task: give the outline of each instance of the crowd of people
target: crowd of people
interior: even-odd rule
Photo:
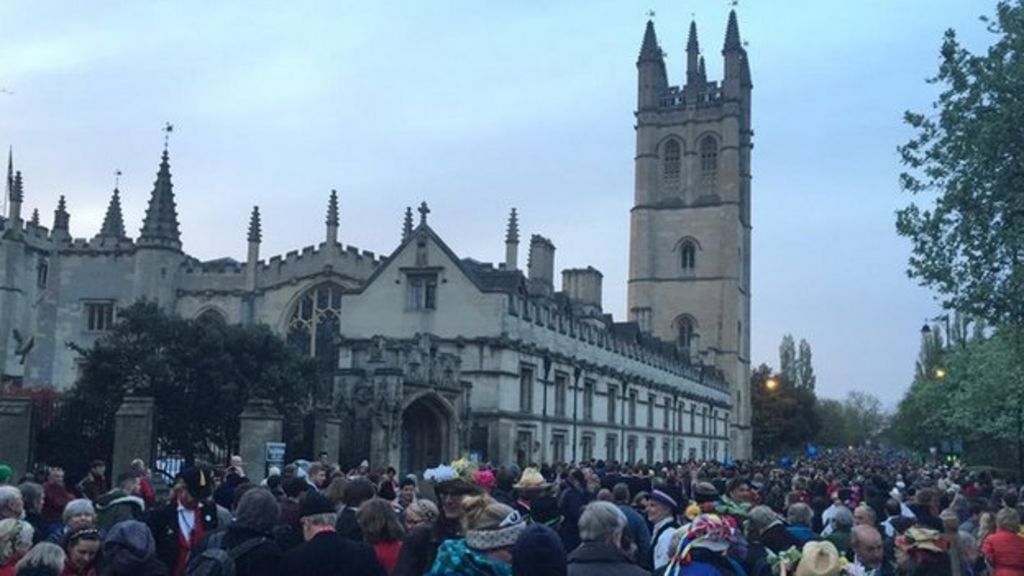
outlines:
[[[199,464],[181,470],[167,495],[155,488],[145,463],[137,460],[110,485],[105,464],[96,460],[81,481],[66,486],[63,469],[52,467],[13,483],[9,468],[0,464],[0,576],[202,575],[505,576],[688,576],[828,576],[845,575],[1024,576],[1024,538],[1021,534],[1018,486],[984,473],[943,465],[916,465],[896,453],[865,449],[834,452],[791,462],[693,462],[630,466],[600,461],[558,466],[493,466],[461,460],[401,478],[393,468],[373,470],[367,462],[347,471],[322,459],[271,469],[265,480],[251,483],[237,455],[219,469]]]

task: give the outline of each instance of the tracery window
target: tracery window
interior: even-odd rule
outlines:
[[[340,320],[342,288],[334,284],[323,284],[310,289],[301,297],[296,305],[289,322],[287,341],[303,353],[328,362],[336,359],[337,351],[336,339],[340,332]]]
[[[678,320],[677,335],[677,345],[682,352],[689,353],[692,351],[692,347],[696,334],[695,322],[689,316],[683,316]]]
[[[681,147],[678,140],[674,139],[670,139],[664,144],[663,159],[663,175],[666,180],[673,181],[679,180],[681,172]]]
[[[699,151],[701,171],[701,183],[705,191],[714,191],[717,187],[718,165],[718,145],[714,137],[709,135],[704,137],[700,142]]]
[[[680,259],[681,269],[684,271],[691,271],[695,269],[696,251],[696,247],[692,241],[687,240],[682,243],[680,247]]]

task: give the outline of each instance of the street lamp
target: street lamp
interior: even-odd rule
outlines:
[[[943,379],[945,378],[947,373],[945,369],[940,367],[934,370],[934,374],[937,379]]]
[[[779,381],[774,377],[770,377],[765,380],[764,387],[770,392],[776,391],[779,387]]]

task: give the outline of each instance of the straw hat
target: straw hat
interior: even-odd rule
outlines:
[[[823,541],[810,541],[804,545],[800,561],[795,572],[795,576],[837,576],[840,572],[841,566],[837,549],[831,542]]]
[[[517,490],[543,490],[550,487],[550,483],[546,481],[537,468],[533,467],[527,467],[523,472],[518,482],[512,487]]]

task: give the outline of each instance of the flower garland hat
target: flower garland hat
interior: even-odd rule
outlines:
[[[437,494],[462,495],[480,494],[481,490],[479,486],[473,482],[473,476],[476,468],[464,458],[460,458],[449,465],[440,465],[434,468],[427,469],[424,473],[424,479],[434,483],[434,489]]]

